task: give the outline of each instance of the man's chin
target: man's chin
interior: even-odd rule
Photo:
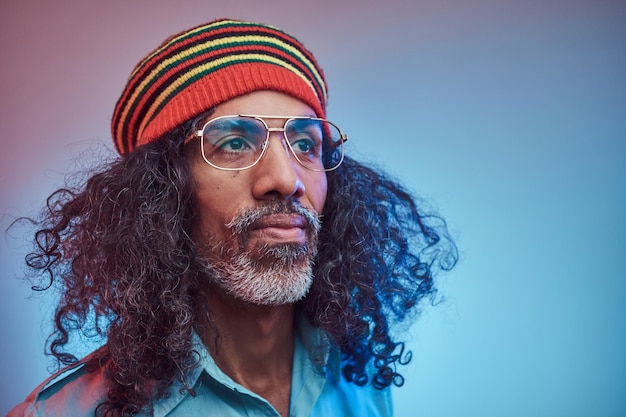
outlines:
[[[251,304],[270,306],[276,306],[295,303],[305,297],[309,290],[312,283],[311,263],[288,262],[287,266],[284,260],[262,263],[257,258],[253,260],[245,257],[240,257],[229,263],[217,265],[216,271],[215,282],[234,299]]]

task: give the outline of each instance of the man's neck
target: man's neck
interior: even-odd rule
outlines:
[[[200,336],[219,368],[236,382],[267,399],[284,416],[288,410],[294,348],[294,305],[272,306],[256,306],[235,301],[217,291],[211,292],[206,301],[206,314],[201,314],[205,319],[198,328]]]

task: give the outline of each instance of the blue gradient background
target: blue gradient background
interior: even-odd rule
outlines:
[[[35,215],[47,195],[63,183],[65,175],[92,163],[82,152],[110,150],[109,118],[127,75],[138,60],[171,33],[216,17],[248,18],[277,25],[304,41],[320,60],[330,84],[329,116],[350,133],[350,153],[387,169],[411,189],[429,200],[446,218],[461,250],[461,260],[454,272],[440,277],[440,305],[428,307],[408,335],[415,358],[405,372],[407,385],[395,391],[396,416],[626,416],[626,275],[622,268],[626,255],[626,1],[425,1],[345,2],[325,0],[312,2],[205,1],[48,1],[3,1],[0,6],[1,76],[0,213],[3,231],[16,215]],[[22,264],[28,245],[19,226],[0,239],[0,412],[2,416],[47,375],[48,360],[42,353],[52,307],[52,296],[31,296]]]

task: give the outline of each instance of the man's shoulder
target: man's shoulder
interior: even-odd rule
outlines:
[[[93,417],[96,406],[106,398],[108,388],[102,369],[87,371],[86,360],[82,360],[59,371],[45,380],[28,395],[25,400],[10,411],[7,417],[53,416],[80,417]]]

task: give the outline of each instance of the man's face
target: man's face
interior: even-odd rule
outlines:
[[[261,160],[252,168],[236,171],[223,171],[210,166],[201,157],[199,140],[192,140],[188,145],[191,170],[196,186],[194,194],[197,214],[192,235],[206,260],[215,284],[235,299],[256,304],[277,305],[295,302],[305,295],[312,281],[312,260],[317,250],[318,218],[323,208],[327,191],[326,173],[308,170],[299,164],[285,146],[282,132],[271,132],[269,146]],[[218,106],[210,119],[225,115],[248,114],[290,116],[315,116],[314,111],[304,103],[288,95],[271,91],[257,91],[231,100]],[[270,128],[284,126],[284,119],[265,119]]]

